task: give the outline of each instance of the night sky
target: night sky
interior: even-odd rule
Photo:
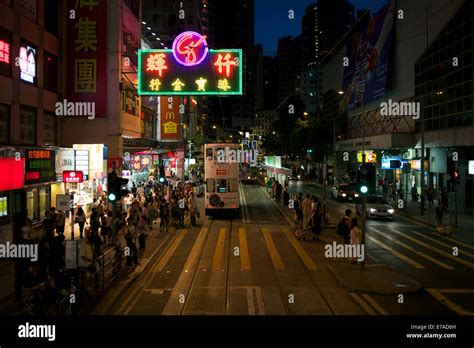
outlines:
[[[301,20],[307,5],[317,2],[314,0],[255,0],[255,43],[263,43],[264,55],[276,55],[278,40],[281,37],[289,35],[294,36],[301,34]],[[372,12],[376,12],[381,7],[389,0],[350,0],[355,6],[357,11],[358,9],[371,8]],[[294,20],[288,19],[288,12],[290,9],[294,11]]]

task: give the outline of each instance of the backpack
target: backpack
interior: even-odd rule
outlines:
[[[341,221],[338,224],[336,231],[337,234],[341,236],[344,236],[345,224],[345,218],[343,217]]]

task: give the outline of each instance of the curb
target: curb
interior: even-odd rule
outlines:
[[[405,290],[402,288],[397,289],[397,291],[385,291],[374,289],[367,290],[367,288],[350,286],[339,274],[335,269],[333,265],[329,265],[328,268],[330,271],[340,283],[341,285],[350,290],[354,291],[358,293],[368,293],[386,295],[395,295],[403,293],[415,293],[419,291],[424,288],[423,285],[405,274],[394,267],[390,265],[382,264],[391,267],[395,271],[410,279],[413,283],[415,287],[414,289]],[[377,264],[374,265],[377,266]]]

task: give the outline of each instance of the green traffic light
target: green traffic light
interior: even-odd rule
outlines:
[[[116,199],[116,197],[114,193],[110,193],[108,196],[109,201],[115,201]]]
[[[362,194],[363,193],[364,194],[368,192],[368,187],[366,186],[361,186],[360,190]]]
[[[159,180],[162,184],[165,180],[163,177],[160,177]]]

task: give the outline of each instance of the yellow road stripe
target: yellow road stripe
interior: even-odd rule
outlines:
[[[438,290],[430,288],[426,288],[426,292],[427,290],[433,297],[446,306],[458,314],[463,315],[474,315],[474,312],[469,311],[464,309],[460,306],[446,298],[443,294],[441,294]]]
[[[459,247],[455,245],[450,245],[437,240],[434,238],[429,237],[421,233],[414,231],[412,232],[417,235],[432,241],[440,245],[445,246],[451,249],[451,251],[453,247],[458,247],[459,250]],[[463,254],[472,258],[474,258],[474,254],[464,251],[460,249],[458,253]]]
[[[305,264],[309,270],[316,270],[318,269],[316,265],[295,237],[287,228],[283,228],[283,231],[287,237],[290,243]]]
[[[455,244],[461,245],[470,249],[474,250],[474,246],[472,245],[467,244],[459,241],[453,238],[443,236],[443,238],[451,241],[457,243]],[[440,236],[439,233],[434,232],[430,232],[430,234],[438,236]]]
[[[444,293],[459,293],[463,294],[474,293],[474,289],[451,289],[447,288],[449,289],[437,289],[439,292]]]
[[[141,288],[140,286],[137,286],[128,297],[115,313],[115,315],[125,315],[125,313],[129,313],[131,309],[132,309],[135,302],[137,300],[140,296],[137,295]],[[132,301],[132,302],[129,306],[128,304]],[[136,300],[134,301],[131,300]]]
[[[153,273],[159,272],[163,271],[164,268],[169,261],[176,250],[185,236],[188,230],[186,229],[182,229],[184,230],[179,231],[177,236],[173,241],[163,256],[153,270],[153,272],[150,272],[149,277],[146,279],[149,280],[149,278],[153,276]]]
[[[385,315],[389,315],[389,313],[384,310],[376,301],[367,294],[362,294],[362,297],[368,302],[372,305],[372,307],[376,309],[380,314]]]
[[[251,266],[250,262],[249,253],[246,235],[246,232],[244,228],[239,228],[239,236],[240,252],[241,270],[251,270]]]
[[[377,315],[377,313],[361,298],[355,293],[351,292],[350,295],[350,296],[354,298],[357,303],[370,315]]]
[[[203,245],[206,239],[208,232],[208,228],[204,227],[202,227],[200,232],[189,254],[184,266],[184,269],[190,270],[191,269],[199,262],[198,258],[197,258],[202,249],[202,245]]]
[[[464,260],[460,257],[456,257],[448,253],[431,246],[431,245],[425,243],[417,240],[417,239],[395,230],[391,231],[397,234],[416,243],[425,247],[437,253],[457,262],[465,265],[471,268],[474,268],[474,264]]]
[[[268,229],[269,228],[261,228],[267,248],[270,254],[274,267],[278,270],[284,270],[285,268],[276,248],[272,238]]]
[[[404,255],[393,249],[387,245],[369,236],[365,236],[374,243],[378,245],[392,253],[393,255],[401,259],[416,268],[420,269],[424,269],[425,267],[412,259]]]
[[[220,228],[217,241],[216,248],[213,260],[212,266],[212,270],[217,271],[221,271],[222,269],[222,264],[224,251],[226,232],[227,228]]]
[[[374,228],[370,231],[372,231],[379,234],[397,244],[403,247],[412,252],[417,254],[422,257],[427,259],[432,262],[444,268],[449,270],[453,270],[455,268],[451,266],[435,259],[424,253],[420,251],[418,251],[410,246],[404,243],[399,241],[392,237],[387,234],[382,233]]]

